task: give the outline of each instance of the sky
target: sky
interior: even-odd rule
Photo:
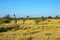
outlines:
[[[53,16],[60,15],[60,0],[0,0],[0,17],[4,17],[4,16],[9,14],[12,18],[15,13],[16,17],[26,17],[27,16],[34,17],[47,16]]]

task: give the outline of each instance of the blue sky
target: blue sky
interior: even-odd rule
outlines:
[[[35,17],[46,16],[53,16],[60,15],[60,0],[0,0],[0,17],[2,17],[8,14],[12,15],[11,16],[12,18],[15,13],[17,17],[26,17],[27,15],[31,17]]]

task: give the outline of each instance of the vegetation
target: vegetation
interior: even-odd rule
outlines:
[[[58,16],[54,17],[48,16],[50,17],[42,17],[44,16],[37,18],[30,18],[28,15],[27,18],[16,18],[16,16],[14,14],[15,18],[12,18],[8,15],[4,16],[6,17],[0,18],[0,40],[60,40],[60,18],[59,20],[60,17]]]
[[[11,19],[10,16],[11,15],[6,15],[6,16],[0,19],[0,23],[9,23]]]

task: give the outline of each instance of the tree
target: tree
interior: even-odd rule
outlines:
[[[29,18],[29,16],[26,17]]]
[[[2,22],[5,23],[9,23],[11,20],[10,15],[7,15],[3,17]]]
[[[42,21],[46,20],[46,17],[42,16],[41,15],[41,19]]]
[[[55,18],[58,19],[60,18],[58,14]]]
[[[40,21],[40,19],[35,19],[36,24],[38,24]]]
[[[17,25],[17,20],[15,14],[14,15],[15,24]]]
[[[30,19],[30,17],[28,16],[26,16],[26,19]]]
[[[19,29],[19,25],[17,25],[17,20],[15,14],[14,14],[15,26],[17,31]]]
[[[48,19],[52,19],[52,17],[50,16],[48,16]]]
[[[4,19],[10,19],[10,15],[7,15],[2,18]]]

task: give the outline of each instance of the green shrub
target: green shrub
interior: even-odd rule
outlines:
[[[3,23],[8,23],[12,20],[11,19],[9,15],[6,15],[6,16],[0,19],[0,24]]]
[[[9,19],[5,19],[4,18],[3,23],[10,23],[10,20]]]
[[[40,24],[38,23],[42,20],[38,19],[33,20],[37,23],[35,24]]]

